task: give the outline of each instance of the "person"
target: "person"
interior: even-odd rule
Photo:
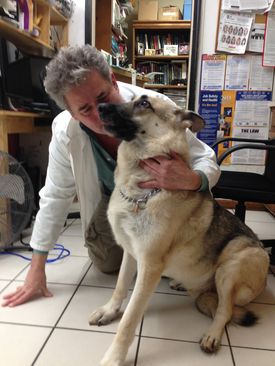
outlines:
[[[113,174],[119,141],[106,133],[99,117],[97,107],[99,103],[121,103],[132,100],[133,97],[146,94],[158,96],[160,98],[169,99],[164,95],[129,84],[117,82],[104,57],[97,49],[89,45],[62,48],[48,65],[44,85],[49,96],[64,110],[54,120],[52,126],[52,137],[49,147],[49,158],[45,185],[40,192],[40,206],[34,225],[30,244],[33,249],[32,261],[23,285],[14,292],[5,296],[3,306],[14,306],[27,302],[35,295],[53,296],[47,287],[45,265],[49,251],[57,240],[66,219],[69,208],[76,194],[79,201],[82,227],[88,252],[94,264],[103,272],[113,272],[119,269],[123,251],[114,241],[106,216],[108,201],[114,185]],[[151,175],[152,179],[139,183],[143,189],[157,188],[172,190],[209,190],[216,184],[220,173],[213,150],[199,140],[188,130],[188,141],[191,151],[191,169],[186,165],[175,152],[168,158],[161,156],[141,161],[140,166]]]

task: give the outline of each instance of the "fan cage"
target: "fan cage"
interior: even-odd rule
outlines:
[[[0,152],[0,183],[5,175],[5,187],[8,192],[12,192],[13,193],[9,196],[2,191],[0,194],[0,249],[8,246],[15,242],[19,238],[21,233],[25,229],[29,222],[34,208],[34,189],[30,178],[23,165],[7,153],[3,152]],[[7,177],[15,177],[13,176],[19,177],[22,184],[24,201],[21,203],[10,196],[15,197],[18,193],[18,188],[11,180],[8,187],[6,183]]]

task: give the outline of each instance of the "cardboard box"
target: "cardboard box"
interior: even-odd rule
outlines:
[[[158,0],[139,0],[138,13],[138,20],[150,20],[154,21],[158,19]]]
[[[181,20],[182,18],[182,14],[180,10],[177,6],[167,6],[165,7],[161,7],[159,10],[158,16],[158,20],[162,20],[166,21],[173,20]]]

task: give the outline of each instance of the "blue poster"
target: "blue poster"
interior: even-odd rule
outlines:
[[[266,91],[237,91],[236,96],[236,101],[271,101],[272,99],[272,92]]]
[[[199,113],[205,121],[205,128],[199,132],[198,131],[197,137],[204,142],[209,145],[213,144],[217,138],[217,131],[219,127],[219,122],[221,111],[222,91],[201,91],[199,101]]]

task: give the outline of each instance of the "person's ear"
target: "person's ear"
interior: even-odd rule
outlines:
[[[115,76],[113,72],[111,72],[111,80],[112,84],[117,91],[119,89],[118,86]]]

